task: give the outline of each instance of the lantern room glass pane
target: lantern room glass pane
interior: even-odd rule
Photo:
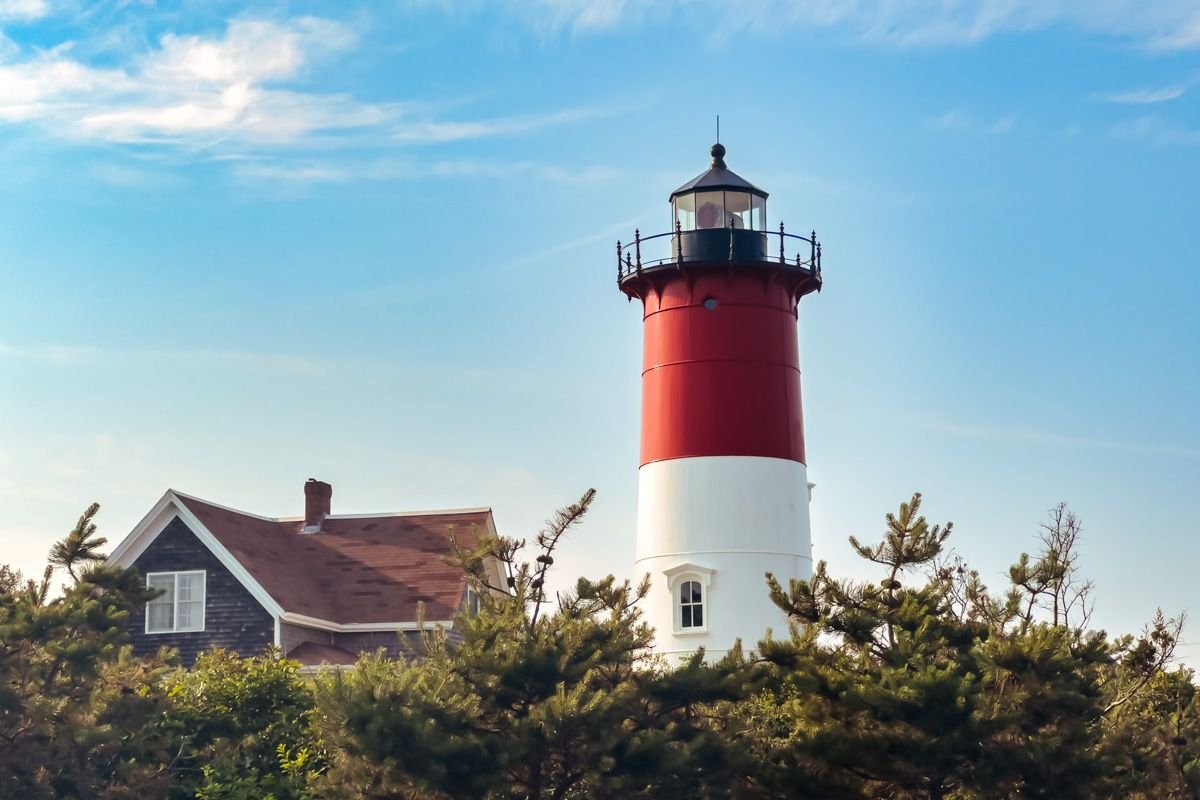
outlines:
[[[765,199],[756,195],[751,195],[751,229],[759,231],[766,231]]]
[[[726,224],[730,227],[741,229],[752,229],[750,216],[751,208],[751,197],[748,193],[727,191],[724,198],[726,219]]]
[[[693,195],[696,212],[696,228],[703,229],[722,228],[726,226],[724,203],[724,192],[718,191],[714,192],[699,192]]]
[[[695,207],[695,195],[681,195],[673,200],[674,214],[674,219],[671,227],[674,227],[677,222],[681,230],[686,231],[694,230],[696,222]]]

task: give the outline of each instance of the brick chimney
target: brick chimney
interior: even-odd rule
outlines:
[[[315,533],[320,531],[322,522],[330,513],[331,507],[332,486],[328,483],[310,477],[304,485],[305,501],[305,533]]]

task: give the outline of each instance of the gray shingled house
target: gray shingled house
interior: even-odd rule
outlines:
[[[187,665],[203,650],[221,646],[246,656],[260,653],[271,644],[308,667],[352,665],[360,652],[384,648],[392,655],[415,652],[422,618],[426,628],[441,626],[454,636],[454,616],[459,609],[477,607],[477,600],[461,568],[446,561],[453,553],[452,539],[466,549],[496,531],[491,509],[483,508],[359,515],[331,515],[331,485],[311,478],[304,486],[306,515],[293,518],[263,517],[169,490],[108,558],[110,564],[134,567],[164,593],[130,618],[134,651],[146,655],[165,645],[178,648]],[[496,561],[494,586],[506,585],[501,565]]]

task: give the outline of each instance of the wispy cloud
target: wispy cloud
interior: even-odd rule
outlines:
[[[99,162],[91,165],[87,170],[87,174],[92,178],[104,184],[123,189],[148,190],[174,187],[179,185],[184,181],[179,175],[171,172],[150,170],[115,162]]]
[[[947,2],[943,0],[508,0],[507,7],[546,33],[565,30],[575,33],[609,31],[672,17],[672,25],[682,18],[725,39],[744,31],[773,35],[800,28],[840,28],[864,40],[899,46],[958,46],[970,44],[998,35],[1064,27],[1095,34],[1132,40],[1154,49],[1182,49],[1200,46],[1200,8],[1191,0],[1105,0],[1086,4],[1073,0],[987,0],[983,2]]]
[[[995,426],[965,425],[942,421],[924,421],[927,428],[962,438],[990,440],[1138,453],[1200,459],[1200,448],[1179,445],[1121,441],[1067,434],[1020,426]]]
[[[52,345],[43,344],[37,345],[13,345],[0,342],[0,358],[22,359],[53,363],[71,363],[80,361],[95,355],[99,352],[96,348],[90,346]]]
[[[258,371],[262,370],[308,376],[322,376],[330,370],[331,364],[318,359],[287,354],[200,349],[109,349],[88,345],[37,344],[29,345],[14,345],[0,342],[0,359],[17,359],[42,363],[69,366],[98,363],[110,360],[150,360],[174,363],[190,363],[197,366],[215,366]]]
[[[612,111],[597,107],[577,107],[530,115],[464,120],[439,119],[428,105],[415,102],[368,102],[344,93],[316,93],[301,88],[314,68],[354,48],[356,32],[344,23],[312,16],[286,20],[234,19],[220,35],[167,34],[150,51],[117,66],[97,67],[76,55],[77,46],[69,42],[48,50],[14,54],[0,61],[0,122],[40,124],[48,133],[72,139],[137,144],[182,145],[194,152],[219,144],[262,150],[284,146],[328,145],[351,134],[370,135],[375,145],[399,145],[453,142],[524,133],[608,115]]]
[[[1200,146],[1200,128],[1187,127],[1155,115],[1145,115],[1135,120],[1118,123],[1112,127],[1111,132],[1113,136],[1120,139],[1141,140],[1157,145],[1193,147]]]
[[[1171,101],[1181,97],[1189,88],[1185,85],[1175,85],[1157,88],[1145,88],[1104,95],[1103,99],[1109,102],[1118,104],[1141,105],[1157,104]]]
[[[278,84],[296,79],[315,61],[349,47],[355,39],[351,30],[340,23],[309,16],[287,21],[233,20],[219,37],[163,35],[157,47],[132,64],[100,69],[73,58],[71,42],[0,67],[0,120],[43,122],[47,129],[66,136],[122,142],[138,141],[187,142],[234,136],[249,142],[282,142],[298,140],[314,132],[377,125],[393,117],[392,109],[341,95],[324,95],[276,88]]]
[[[935,129],[958,133],[993,135],[1001,135],[1011,133],[1016,125],[1016,116],[1009,114],[993,120],[981,120],[963,110],[950,110],[927,120],[929,126]]]
[[[26,20],[35,19],[45,16],[49,10],[45,0],[0,0],[0,19],[22,19]]]
[[[571,168],[530,161],[485,161],[473,159],[422,161],[391,159],[357,162],[272,159],[247,159],[236,162],[234,175],[248,182],[286,182],[303,184],[342,183],[357,181],[409,181],[433,178],[449,178],[503,180],[531,178],[568,185],[594,185],[611,181],[620,174],[618,170],[600,165]]]
[[[472,121],[402,121],[393,128],[392,135],[397,141],[420,143],[440,143],[524,133],[559,125],[610,116],[613,112],[609,109],[597,107],[581,107],[537,115],[516,116]]]

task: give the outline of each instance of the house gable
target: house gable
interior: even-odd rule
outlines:
[[[229,552],[181,500],[180,496],[172,490],[168,490],[136,527],[109,555],[107,563],[117,566],[133,566],[140,556],[175,519],[180,519],[194,536],[222,565],[272,616],[277,617],[283,614],[283,609],[238,560],[233,554]]]
[[[245,656],[256,655],[275,642],[275,618],[225,566],[179,516],[169,521],[130,564],[141,574],[190,571],[203,571],[205,575],[204,631],[189,632],[146,633],[146,606],[138,607],[131,612],[128,624],[135,652],[140,656],[152,654],[163,646],[177,648],[185,664],[191,665],[200,651],[216,647],[223,647]]]

